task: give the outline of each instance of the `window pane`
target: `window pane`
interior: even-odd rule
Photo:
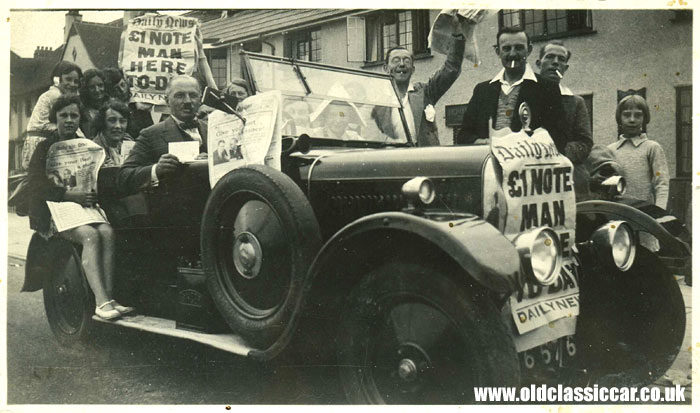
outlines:
[[[333,71],[311,67],[307,67],[300,63],[300,69],[306,80],[313,95],[334,98],[338,98],[358,103],[366,103],[379,104],[385,106],[398,106],[398,99],[391,83],[390,79],[377,78],[348,73]]]

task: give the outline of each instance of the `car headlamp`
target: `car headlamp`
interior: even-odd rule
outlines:
[[[622,271],[628,271],[633,264],[636,253],[636,243],[634,233],[630,225],[623,221],[611,221],[596,230],[591,237],[592,242],[601,259],[610,264],[610,259],[615,267]]]
[[[609,191],[611,195],[623,195],[626,190],[626,182],[624,178],[620,176],[612,176],[602,181],[601,185]]]
[[[415,208],[431,204],[437,195],[432,182],[428,177],[415,177],[405,183],[402,187],[402,193],[408,202],[409,207]]]
[[[521,258],[522,263],[526,273],[532,280],[543,286],[550,285],[556,281],[561,270],[562,262],[562,251],[560,242],[556,233],[550,228],[544,227],[542,228],[535,228],[516,236],[513,242]]]

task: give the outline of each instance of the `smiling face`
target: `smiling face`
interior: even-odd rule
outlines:
[[[70,104],[56,112],[57,128],[58,134],[61,139],[70,139],[74,138],[79,126],[80,120],[80,111],[77,104]]]
[[[498,55],[504,68],[509,72],[519,72],[524,71],[527,62],[527,58],[532,50],[532,46],[528,44],[528,40],[527,35],[523,32],[516,33],[502,33],[498,40],[498,45],[496,52]]]
[[[114,146],[122,140],[127,126],[127,119],[119,112],[110,108],[105,113],[105,127],[103,135],[107,139],[108,143]]]
[[[194,78],[186,77],[176,77],[171,80],[170,90],[166,98],[171,111],[171,114],[181,121],[189,121],[193,120],[199,108],[200,104],[201,94],[198,83]]]
[[[87,90],[90,96],[90,99],[94,102],[101,102],[104,98],[105,94],[104,93],[105,88],[104,87],[104,81],[98,76],[93,76],[87,83]]]
[[[392,76],[397,84],[407,84],[415,70],[411,53],[405,49],[394,49],[388,57],[388,63],[384,65],[384,70]]]
[[[540,60],[537,61],[537,64],[540,69],[540,74],[545,77],[558,83],[560,82],[561,78],[557,74],[557,70],[563,76],[568,69],[567,49],[560,45],[550,44],[545,47],[544,53]]]
[[[66,95],[74,95],[78,94],[78,90],[80,85],[80,75],[75,71],[63,74],[60,77],[58,88]]]

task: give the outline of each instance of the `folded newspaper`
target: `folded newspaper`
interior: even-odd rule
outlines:
[[[443,9],[433,23],[428,39],[430,49],[439,53],[447,55],[452,41],[452,22],[455,15],[459,17],[460,30],[466,38],[464,58],[472,62],[476,65],[480,65],[478,46],[474,36],[474,32],[477,24],[482,21],[488,12],[487,10],[477,9]]]
[[[88,139],[80,138],[54,143],[49,149],[47,157],[46,169],[47,177],[57,185],[63,187],[70,192],[92,192],[97,190],[97,177],[99,170],[105,159],[105,152],[100,146]],[[74,202],[56,202],[46,201],[57,229],[60,232],[88,224],[108,222],[102,209],[94,207],[84,207]]]

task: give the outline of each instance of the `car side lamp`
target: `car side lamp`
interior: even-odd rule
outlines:
[[[623,195],[625,193],[627,185],[625,179],[621,176],[612,176],[602,181],[601,185],[604,190],[612,198]]]
[[[402,187],[402,193],[408,204],[408,209],[422,209],[432,203],[436,197],[436,193],[434,185],[430,179],[426,177],[415,177],[406,182]]]

